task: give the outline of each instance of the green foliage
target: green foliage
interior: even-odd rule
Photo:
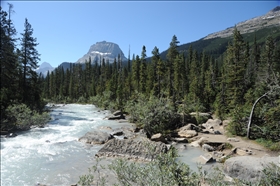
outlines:
[[[107,181],[108,175],[103,176],[101,173],[102,170],[105,170],[105,166],[100,165],[100,163],[101,159],[97,158],[94,160],[96,160],[95,165],[92,166],[92,168],[89,168],[89,174],[83,175],[79,177],[78,185],[85,186],[93,185],[103,186],[107,185]]]
[[[131,116],[131,122],[136,122],[139,126],[144,128],[144,129],[150,136],[156,133],[165,133],[165,130],[177,128],[180,123],[180,115],[176,113],[174,109],[173,104],[170,99],[166,98],[158,98],[152,95],[149,99],[142,94],[139,94],[137,98],[127,102],[125,106],[125,111],[129,112]]]
[[[237,135],[244,136],[246,135],[246,132],[248,121],[249,110],[243,109],[245,108],[237,107],[233,109],[232,110],[231,117],[231,121],[227,127],[227,131],[233,135]]]
[[[14,124],[16,130],[26,130],[30,129],[31,126],[34,126],[43,127],[47,122],[50,118],[49,114],[45,112],[44,112],[41,114],[35,111],[32,111],[27,105],[23,104],[14,104],[16,105],[11,105],[6,109],[6,113],[8,117],[9,118],[5,121],[8,122],[10,122]]]
[[[188,166],[176,160],[177,154],[176,150],[173,147],[168,153],[164,154],[160,154],[157,158],[150,162],[146,163],[142,165],[136,162],[129,162],[122,159],[117,159],[110,165],[110,169],[114,172],[118,179],[120,185],[126,186],[135,185],[152,185],[150,186],[159,185],[165,186],[176,185],[192,185],[194,186],[199,184],[198,175],[190,170]]]
[[[269,149],[269,150],[276,151],[280,151],[280,142],[273,142],[272,140],[268,140],[263,138],[260,138],[256,139],[256,142]]]
[[[262,171],[264,175],[259,184],[261,186],[273,186],[280,185],[280,167],[277,165],[272,163],[266,167],[264,167],[266,168]]]

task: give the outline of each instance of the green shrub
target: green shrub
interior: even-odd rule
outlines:
[[[266,139],[262,138],[258,138],[260,139],[256,139],[256,142],[269,149],[269,150],[276,151],[280,151],[280,142],[274,142],[271,140]]]
[[[139,94],[136,100],[129,100],[125,106],[125,111],[131,114],[131,122],[139,123],[137,125],[144,128],[144,129],[150,136],[156,133],[164,133],[168,130],[176,129],[180,124],[180,120],[181,116],[175,112],[172,101],[166,98],[159,98],[152,96],[148,98],[141,94]]]
[[[50,118],[49,114],[47,112],[43,112],[42,115],[35,111],[33,111],[28,107],[24,104],[16,104],[9,106],[5,111],[8,117],[7,119],[9,123],[10,122],[14,124],[14,125],[17,130],[26,130],[30,129],[31,126],[37,126],[41,127],[45,125]]]

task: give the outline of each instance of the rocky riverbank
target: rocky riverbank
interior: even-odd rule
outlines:
[[[255,181],[260,178],[262,169],[271,162],[280,167],[280,152],[272,152],[250,140],[246,140],[240,137],[228,137],[225,135],[226,131],[226,127],[229,122],[227,119],[223,121],[209,117],[209,119],[204,123],[198,125],[191,123],[189,123],[165,136],[159,133],[154,135],[149,139],[141,128],[141,130],[137,128],[132,123],[130,128],[119,128],[114,130],[109,127],[102,127],[99,129],[108,132],[98,132],[92,133],[95,138],[96,142],[86,139],[89,133],[79,139],[81,141],[88,143],[95,144],[100,142],[105,143],[96,155],[98,157],[123,157],[128,159],[150,161],[158,154],[167,152],[171,145],[181,148],[182,146],[176,145],[180,143],[185,147],[190,146],[200,148],[204,150],[206,154],[197,157],[198,163],[203,164],[211,163],[215,162],[220,164],[224,168],[224,173],[233,178],[237,178],[249,181]],[[105,119],[114,120],[119,120],[120,123],[127,122],[125,114],[116,111],[113,115],[105,117]],[[251,166],[246,166],[249,159],[255,162],[262,162],[262,166],[253,166],[256,163],[250,164]]]

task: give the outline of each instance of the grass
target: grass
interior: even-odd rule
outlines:
[[[262,139],[264,138],[261,138],[254,140],[259,144],[263,146],[272,151],[280,151],[280,142],[274,142],[270,140]]]

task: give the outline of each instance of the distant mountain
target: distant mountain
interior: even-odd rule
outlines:
[[[277,6],[266,14],[262,16],[260,16],[241,22],[236,24],[237,29],[239,30],[241,34],[251,33],[264,28],[266,27],[275,26],[280,26],[280,6]],[[203,39],[209,39],[218,37],[222,37],[222,38],[231,36],[233,32],[234,28],[234,26],[230,27],[225,30],[210,34]]]
[[[42,73],[42,74],[45,78],[46,76],[49,70],[50,73],[51,72],[54,70],[54,66],[53,68],[49,63],[45,62],[44,62],[35,70],[38,74]]]
[[[109,63],[113,63],[113,62],[115,58],[117,59],[119,54],[122,60],[123,61],[127,61],[127,59],[124,55],[122,51],[118,45],[114,43],[110,42],[102,41],[103,42],[98,42],[90,47],[89,51],[83,57],[79,59],[76,63],[85,63],[86,59],[88,62],[89,58],[90,57],[91,57],[91,61],[93,62],[97,60],[99,62],[101,57],[102,60],[104,58],[106,61],[109,60]]]
[[[256,17],[239,23],[235,25],[242,35],[245,41],[249,42],[249,46],[253,44],[254,38],[256,35],[257,43],[263,45],[268,35],[270,35],[274,38],[275,42],[280,42],[280,6],[276,7],[263,16]],[[177,50],[181,53],[187,54],[187,52],[190,46],[194,49],[200,52],[204,51],[214,57],[218,57],[225,52],[228,44],[232,39],[232,35],[234,26],[224,30],[210,34],[207,36],[196,41],[184,44],[178,46]],[[168,50],[164,50],[160,55],[161,59],[166,59],[166,57]],[[151,61],[151,58],[148,58],[147,61]]]

